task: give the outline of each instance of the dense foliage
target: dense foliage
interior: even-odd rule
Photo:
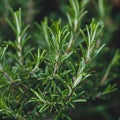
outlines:
[[[57,120],[72,119],[71,111],[78,109],[78,106],[83,107],[80,112],[87,111],[91,112],[89,104],[91,101],[108,99],[109,94],[117,90],[117,84],[113,80],[119,77],[119,62],[120,56],[119,51],[114,48],[111,49],[108,45],[113,35],[114,31],[118,29],[117,24],[111,23],[110,12],[110,8],[105,6],[108,3],[103,0],[99,0],[92,3],[90,0],[85,0],[77,1],[79,0],[60,1],[65,6],[60,6],[57,0],[54,4],[60,9],[56,9],[56,13],[51,11],[48,15],[44,11],[46,0],[45,2],[41,1],[23,0],[19,1],[17,0],[16,4],[9,0],[2,0],[0,7],[0,11],[4,10],[0,19],[1,27],[0,31],[1,35],[0,42],[0,113],[1,119],[10,120],[53,120],[51,119]],[[93,112],[97,111],[101,111],[105,119],[113,119],[105,114],[105,105],[103,106],[95,105]],[[97,5],[97,11],[92,10],[90,4]],[[42,5],[41,8],[42,12],[37,4]],[[19,9],[20,9],[15,11],[12,9]],[[115,68],[112,72],[111,68]],[[47,15],[47,18],[43,16]],[[39,12],[41,16],[39,17]]]

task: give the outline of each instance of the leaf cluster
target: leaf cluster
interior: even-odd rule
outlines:
[[[62,119],[71,119],[64,113],[71,108],[75,108],[78,103],[86,102],[90,99],[101,97],[112,92],[116,90],[115,85],[110,85],[103,87],[103,84],[106,79],[104,75],[102,80],[96,77],[97,75],[96,69],[97,65],[92,65],[96,62],[96,58],[101,51],[105,45],[101,43],[101,37],[103,29],[103,24],[100,23],[102,22],[98,22],[94,19],[90,21],[92,22],[84,27],[86,28],[81,28],[81,22],[83,18],[86,13],[85,8],[89,0],[86,0],[79,3],[78,0],[69,0],[70,5],[67,12],[68,24],[62,26],[62,20],[54,21],[50,24],[47,18],[40,24],[36,23],[39,33],[38,38],[42,36],[42,40],[43,46],[39,46],[38,49],[30,47],[28,43],[29,38],[30,38],[27,31],[29,26],[24,26],[21,16],[21,9],[14,13],[11,9],[12,20],[6,20],[13,31],[15,36],[15,40],[11,40],[4,43],[6,47],[1,46],[0,51],[0,93],[1,91],[0,100],[0,113],[5,117],[21,120],[45,119],[49,116],[53,119],[57,120]],[[117,52],[113,60],[112,65],[118,53]],[[111,65],[106,74],[108,75]],[[93,74],[93,68],[96,72]]]

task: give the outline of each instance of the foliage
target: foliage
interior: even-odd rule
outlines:
[[[79,2],[78,0],[69,0],[69,5],[67,8],[67,15],[68,22],[64,25],[62,19],[57,20],[51,20],[51,21],[46,18],[40,23],[36,23],[37,31],[35,34],[30,34],[28,25],[22,21],[21,9],[15,12],[11,9],[11,14],[12,18],[6,20],[12,30],[14,35],[13,39],[6,41],[1,40],[0,51],[0,112],[3,119],[30,120],[42,120],[53,119],[57,120],[64,119],[72,119],[67,115],[67,111],[71,109],[75,109],[77,104],[86,102],[92,99],[100,98],[104,98],[110,93],[116,91],[116,84],[109,84],[108,80],[108,76],[113,65],[118,61],[119,57],[119,51],[116,51],[114,55],[105,72],[103,73],[99,72],[98,58],[102,57],[100,53],[102,50],[105,51],[106,46],[104,41],[102,41],[105,21],[104,20],[105,14],[104,16],[103,0],[99,1],[99,10],[100,16],[99,20],[93,19],[87,25],[82,23],[87,12],[85,10],[89,2],[89,0]],[[35,39],[39,39],[38,43],[41,44],[37,47],[29,44],[32,40],[34,35]]]

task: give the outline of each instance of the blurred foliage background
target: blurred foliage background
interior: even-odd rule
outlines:
[[[39,39],[36,34],[38,31],[35,26],[36,22],[40,23],[46,16],[51,20],[55,20],[62,19],[62,24],[64,24],[67,22],[66,13],[66,8],[68,1],[66,0],[0,0],[0,42],[1,44],[1,40],[7,41],[8,40],[14,38],[14,37],[11,31],[6,22],[5,18],[9,18],[10,16],[10,9],[11,7],[14,11],[19,9],[21,7],[22,9],[23,17],[25,24],[30,24],[32,28],[31,31],[29,30],[30,34],[32,34],[32,44],[30,41],[29,45],[39,47],[40,44]],[[118,50],[119,52],[120,46],[120,0],[89,0],[89,3],[86,8],[88,12],[84,19],[82,23],[83,23],[82,26],[90,22],[93,17],[99,21],[105,22],[104,23],[104,33],[102,39],[106,42],[107,46],[108,47],[105,47],[100,56],[100,58],[98,58],[98,61],[102,61],[102,65],[98,63],[98,66],[102,66],[101,67],[100,71],[101,73],[104,67],[106,69],[110,62],[116,50]],[[120,60],[117,60],[117,62],[115,62],[113,67],[109,70],[111,77],[110,76],[111,82],[112,83],[116,83],[117,85],[117,91],[111,94],[111,96],[108,96],[106,101],[104,98],[100,99],[99,98],[96,100],[92,99],[87,103],[78,105],[76,110],[72,110],[68,111],[69,114],[73,120],[104,120],[120,120]],[[100,1],[104,2],[103,3],[103,9],[99,8],[101,3]],[[116,59],[120,59],[120,54],[118,54]]]

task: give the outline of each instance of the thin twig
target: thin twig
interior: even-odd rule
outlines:
[[[104,85],[106,81],[112,67],[116,61],[117,60],[116,57],[118,55],[118,51],[116,51],[111,62],[110,63],[107,69],[100,82],[100,85]]]
[[[3,74],[6,79],[9,81],[7,82],[12,82],[13,80],[12,79],[4,69],[2,65],[1,64],[0,62],[0,70]]]
[[[19,62],[22,67],[23,65],[23,60],[22,51],[21,40],[21,36],[19,36],[17,37],[18,43],[17,48],[18,46],[18,52]]]

